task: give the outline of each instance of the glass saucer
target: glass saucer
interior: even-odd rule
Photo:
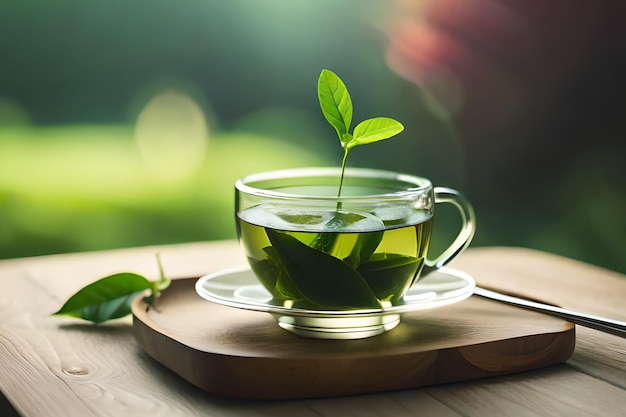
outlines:
[[[466,273],[449,267],[443,267],[422,277],[407,292],[402,302],[384,309],[321,311],[286,307],[272,299],[271,295],[260,283],[248,266],[222,270],[202,277],[196,282],[195,289],[199,296],[211,302],[237,308],[270,313],[276,318],[279,326],[301,336],[329,339],[356,339],[374,336],[394,328],[400,323],[400,313],[437,308],[461,301],[469,297],[473,292],[475,285],[474,279]]]

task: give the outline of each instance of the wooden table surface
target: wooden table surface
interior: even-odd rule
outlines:
[[[49,316],[76,290],[102,276],[123,271],[134,271],[155,279],[158,274],[154,254],[159,252],[166,272],[170,277],[193,277],[245,263],[236,241],[223,241],[28,258],[0,261],[0,389],[15,411],[0,404],[0,416],[20,415],[25,417],[68,416],[402,416],[626,416],[626,339],[578,327],[575,353],[567,362],[538,370],[500,377],[408,390],[347,397],[283,401],[240,401],[213,396],[197,388],[153,360],[140,349],[134,338],[130,317],[95,326],[70,318]],[[566,308],[626,321],[626,276],[572,260],[528,249],[492,247],[468,249],[450,265],[471,274],[479,284],[548,301]]]

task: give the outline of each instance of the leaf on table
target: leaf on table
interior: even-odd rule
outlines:
[[[126,272],[111,275],[98,280],[84,287],[68,299],[61,309],[52,315],[64,315],[79,318],[98,323],[128,315],[131,311],[131,303],[135,297],[146,290],[153,288],[153,283],[141,275]]]

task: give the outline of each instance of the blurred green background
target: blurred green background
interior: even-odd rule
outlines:
[[[478,217],[478,230],[473,245],[511,245],[538,248],[626,273],[624,208],[626,204],[624,157],[624,125],[592,116],[602,129],[577,130],[578,117],[589,105],[598,110],[593,96],[573,87],[563,93],[561,101],[582,103],[541,119],[535,127],[554,121],[548,128],[525,131],[512,124],[492,133],[500,139],[488,152],[471,140],[451,113],[440,107],[430,94],[393,71],[386,60],[387,32],[394,3],[368,0],[147,1],[80,2],[63,0],[3,3],[0,7],[0,258],[6,258],[156,244],[235,238],[232,184],[236,178],[256,171],[311,165],[339,165],[342,152],[335,134],[321,115],[316,96],[317,78],[322,67],[334,70],[346,83],[354,100],[354,121],[385,115],[404,122],[406,130],[396,139],[353,150],[347,164],[402,171],[429,177],[437,185],[458,188],[474,202]],[[613,93],[599,101],[612,114],[624,111],[623,96]],[[456,225],[443,209],[437,227],[448,235]],[[534,137],[521,151],[525,133]],[[596,60],[588,68],[607,68]],[[622,54],[615,71],[625,68]],[[610,91],[623,92],[623,82]],[[443,245],[443,236],[434,245]]]

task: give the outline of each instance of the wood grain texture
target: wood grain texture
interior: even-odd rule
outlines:
[[[291,401],[238,401],[208,394],[153,360],[138,345],[133,335],[131,319],[127,318],[95,327],[69,318],[48,317],[78,288],[108,273],[132,270],[156,278],[157,274],[154,253],[160,252],[168,276],[191,277],[242,264],[244,260],[236,241],[196,243],[0,261],[0,389],[23,417],[72,416],[306,416],[486,416],[626,416],[626,341],[617,337],[577,327],[577,344],[573,356],[563,364],[511,375],[375,394]],[[626,279],[623,275],[560,257],[528,249],[510,248],[471,248],[454,261],[453,266],[471,273],[479,283],[536,297],[573,309],[625,320]]]
[[[444,308],[404,314],[401,324],[390,332],[364,340],[321,340],[299,337],[279,328],[271,315],[218,305],[201,299],[194,290],[195,279],[176,280],[158,302],[158,310],[150,309],[147,313],[145,303],[138,298],[133,305],[135,335],[143,349],[158,361],[206,391],[230,397],[252,399],[283,399],[350,395],[416,387],[524,371],[563,362],[571,356],[575,343],[574,326],[559,319],[477,298],[472,298]]]
[[[626,322],[626,276],[619,273],[570,259],[531,249],[521,248],[497,247],[499,248],[472,248],[470,252],[471,256],[460,256],[450,264],[471,274],[479,284],[537,299],[569,309],[602,316]],[[603,379],[626,390],[626,340],[617,336],[607,334],[583,327],[577,327],[577,348],[568,364],[588,374]],[[621,403],[626,413],[626,396]]]

